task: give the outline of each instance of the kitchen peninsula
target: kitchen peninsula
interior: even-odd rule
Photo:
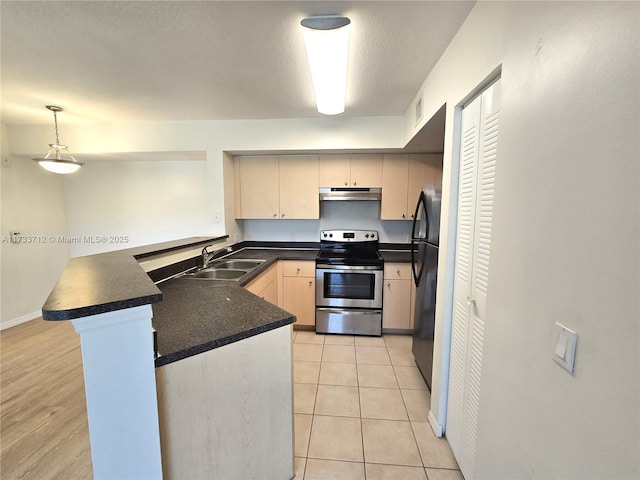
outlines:
[[[169,245],[163,244],[71,259],[43,307],[43,319],[48,320],[71,320],[81,337],[94,476],[98,478],[204,478],[212,475],[222,478],[291,478],[293,474],[293,431],[291,326],[295,317],[246,291],[236,282],[209,283],[177,279],[164,282],[159,289],[137,262],[152,255],[212,244],[226,239],[198,237]],[[161,337],[173,339],[160,343],[161,355],[154,363],[151,330],[152,315]]]

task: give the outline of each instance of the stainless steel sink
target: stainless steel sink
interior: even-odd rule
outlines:
[[[238,280],[248,272],[244,270],[234,270],[225,268],[221,269],[213,268],[208,268],[193,273],[189,273],[184,276],[189,278],[211,280]]]
[[[244,259],[230,259],[226,260],[221,260],[213,262],[206,268],[198,270],[194,272],[185,274],[184,277],[187,278],[203,280],[225,280],[238,281],[247,274],[260,266],[266,260]]]
[[[227,260],[222,260],[211,263],[211,268],[219,269],[223,269],[242,270],[249,271],[254,269],[260,266],[264,261],[264,260],[233,259],[232,259]]]

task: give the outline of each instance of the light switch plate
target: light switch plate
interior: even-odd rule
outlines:
[[[567,327],[557,322],[554,324],[553,341],[553,351],[552,356],[553,360],[567,370],[568,372],[573,373],[577,341],[578,334]]]

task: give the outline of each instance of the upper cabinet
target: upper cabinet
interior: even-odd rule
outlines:
[[[236,159],[236,187],[241,205],[236,205],[236,217],[241,218],[252,218],[259,219],[278,218],[280,209],[279,204],[279,180],[278,157],[244,157]]]
[[[318,187],[382,187],[382,197],[380,215],[381,220],[412,220],[420,192],[424,185],[442,178],[442,154],[360,154],[354,155],[298,156],[249,156],[235,158],[235,201],[236,219],[318,219],[320,207]]]
[[[319,219],[318,170],[318,158],[314,156],[288,156],[279,158],[279,175],[280,219]]]
[[[319,219],[318,180],[318,159],[314,156],[288,156],[286,157],[236,157],[236,202],[236,217],[246,219]]]
[[[319,159],[319,187],[382,187],[383,159],[382,155],[374,154],[364,154],[360,155],[343,155],[321,156]]]
[[[416,204],[423,186],[442,178],[442,154],[413,154],[409,155],[383,155],[381,219],[386,220],[409,220],[413,218]]]

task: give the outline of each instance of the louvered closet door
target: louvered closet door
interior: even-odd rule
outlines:
[[[473,463],[475,456],[476,432],[480,393],[486,304],[489,275],[495,170],[500,97],[498,80],[463,110],[462,123],[461,161],[459,183],[459,195],[454,292],[454,316],[452,324],[452,337],[449,392],[446,434],[463,473],[467,479],[473,478]]]

